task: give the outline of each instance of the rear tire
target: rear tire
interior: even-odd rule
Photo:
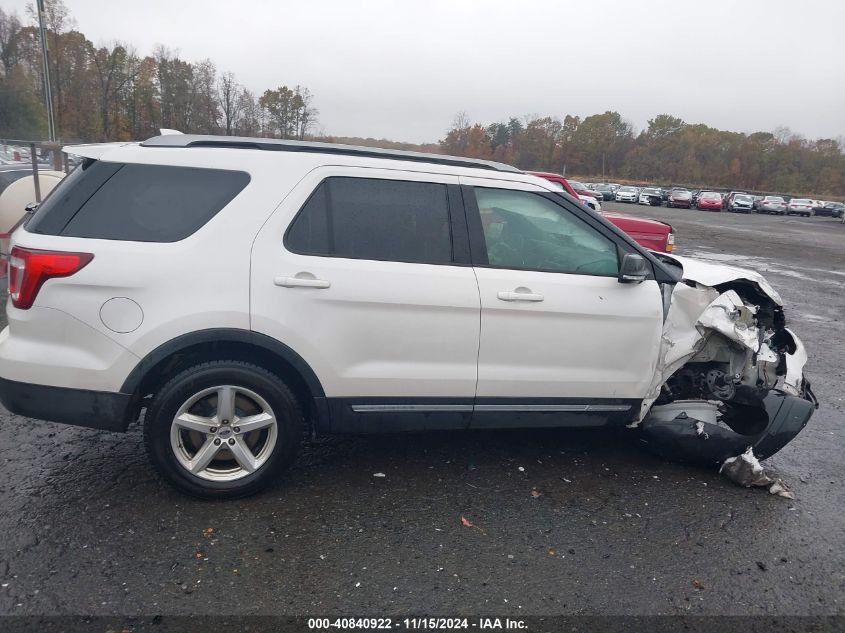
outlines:
[[[155,395],[145,417],[144,434],[147,451],[156,470],[169,483],[186,494],[207,499],[231,499],[255,494],[277,478],[294,460],[304,425],[303,413],[295,396],[282,380],[262,367],[245,362],[225,360],[198,364],[176,375]]]

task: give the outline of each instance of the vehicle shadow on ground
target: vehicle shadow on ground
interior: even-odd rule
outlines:
[[[488,493],[530,495],[535,489],[542,495],[559,488],[577,490],[580,497],[592,494],[631,494],[625,490],[638,481],[668,477],[722,487],[730,494],[738,490],[729,482],[720,479],[716,470],[674,463],[655,456],[642,445],[637,432],[625,429],[607,430],[524,429],[393,434],[356,436],[328,436],[304,441],[296,463],[282,478],[256,497],[235,502],[240,504],[260,504],[289,495],[319,494],[323,501],[336,495],[339,502],[347,503],[349,497],[398,494],[426,497],[432,492],[446,488],[475,492],[481,499]],[[28,483],[34,496],[53,496],[59,504],[71,504],[94,496],[124,504],[128,499],[179,500],[189,504],[209,503],[187,497],[170,488],[154,472],[144,452],[140,430],[136,425],[126,434],[104,434],[83,429],[50,425],[57,429],[50,440],[57,442],[57,450],[40,466],[40,476]]]

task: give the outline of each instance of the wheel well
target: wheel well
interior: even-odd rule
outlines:
[[[309,426],[315,424],[317,414],[314,404],[315,395],[302,374],[285,358],[262,346],[242,341],[219,340],[200,342],[179,349],[159,360],[145,371],[134,393],[137,405],[135,418],[162,386],[175,375],[192,366],[206,362],[217,360],[230,360],[248,362],[261,366],[282,379],[295,395]]]

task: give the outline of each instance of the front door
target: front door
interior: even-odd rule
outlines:
[[[638,412],[638,403],[645,395],[656,366],[662,326],[662,300],[658,283],[652,279],[636,284],[618,282],[618,269],[622,251],[631,247],[561,197],[532,184],[473,178],[461,178],[466,199],[474,266],[479,286],[482,308],[476,404],[472,423],[474,427],[511,426],[600,425],[610,420],[627,421]]]

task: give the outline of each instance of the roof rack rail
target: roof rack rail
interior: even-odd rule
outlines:
[[[188,148],[195,147],[217,147],[224,148],[333,154],[421,162],[472,168],[478,168],[503,172],[524,173],[511,165],[492,161],[436,154],[360,146],[304,141],[263,138],[209,135],[164,135],[150,138],[139,144],[144,147]]]

